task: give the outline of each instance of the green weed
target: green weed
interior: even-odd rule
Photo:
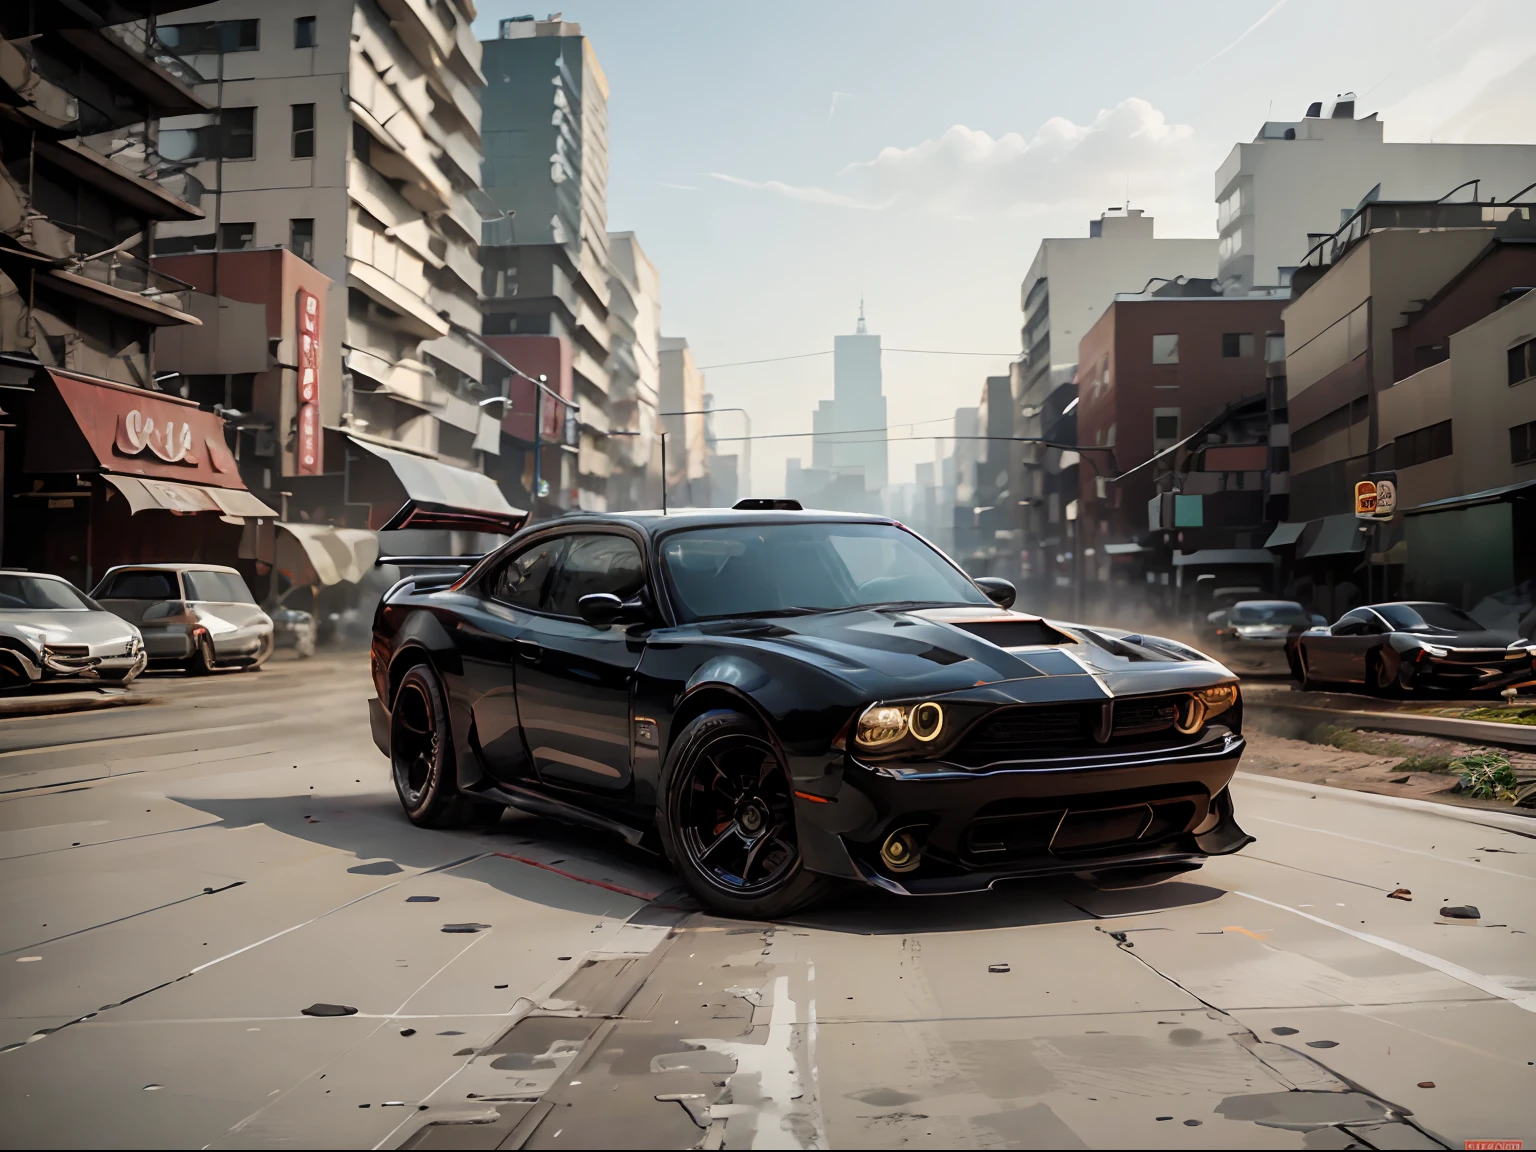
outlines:
[[[1516,790],[1518,783],[1510,758],[1502,752],[1486,751],[1466,754],[1451,761],[1450,768],[1460,776],[1460,790],[1476,798],[1514,801],[1517,797]]]

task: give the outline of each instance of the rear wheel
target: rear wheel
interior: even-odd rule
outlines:
[[[432,827],[462,827],[492,825],[498,821],[506,808],[502,805],[461,795],[457,790],[451,729],[448,725],[446,699],[441,683],[431,665],[419,664],[408,670],[395,696],[391,715],[390,750],[394,783],[406,815],[415,824]]]
[[[657,824],[665,853],[693,893],[712,910],[730,916],[769,918],[784,915],[824,895],[827,881],[805,869],[799,848],[790,777],[774,746],[755,719],[732,710],[711,711],[691,722],[679,736],[662,774]]]

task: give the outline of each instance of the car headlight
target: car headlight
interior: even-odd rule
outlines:
[[[1449,649],[1444,648],[1430,644],[1421,641],[1419,645],[1422,651],[1431,656],[1438,657],[1446,657],[1449,653]]]
[[[1239,702],[1239,691],[1237,685],[1229,683],[1200,689],[1192,692],[1187,703],[1181,710],[1177,727],[1181,733],[1191,734],[1200,730],[1208,720],[1227,711]]]
[[[869,707],[861,714],[856,725],[855,742],[859,747],[870,749],[888,748],[908,737],[920,743],[929,743],[937,739],[944,729],[944,709],[937,703],[929,701],[914,705],[898,704],[876,704]]]

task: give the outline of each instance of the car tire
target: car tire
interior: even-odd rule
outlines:
[[[216,659],[211,637],[205,632],[198,632],[194,638],[194,652],[189,664],[189,671],[194,675],[209,675],[215,670]]]
[[[733,710],[714,710],[693,719],[676,738],[659,780],[656,824],[663,851],[690,890],[710,910],[729,917],[775,918],[805,907],[828,893],[829,881],[807,869],[799,852],[791,779],[776,747],[757,720]]]
[[[447,715],[446,697],[439,678],[429,664],[417,664],[408,670],[395,694],[390,719],[390,752],[392,777],[407,817],[420,827],[457,828],[494,825],[506,810],[504,805],[462,795],[457,788],[452,734]]]
[[[1309,673],[1305,649],[1298,644],[1296,651],[1296,676],[1299,687],[1302,691],[1316,690],[1319,686],[1319,682],[1312,678]]]
[[[1384,658],[1378,653],[1372,653],[1367,660],[1367,682],[1369,690],[1373,695],[1385,697],[1397,695],[1397,677],[1386,675]]]

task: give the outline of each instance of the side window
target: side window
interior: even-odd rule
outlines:
[[[539,542],[519,553],[503,566],[492,581],[491,596],[498,601],[521,608],[537,610],[545,605],[551,579],[569,537],[557,537]]]
[[[1342,636],[1356,636],[1368,634],[1370,619],[1369,614],[1359,608],[1344,615],[1331,629],[1332,634]]]
[[[552,582],[547,610],[557,615],[572,617],[579,616],[579,601],[584,596],[596,593],[609,593],[627,600],[639,591],[644,581],[640,552],[634,542],[627,537],[607,534],[572,536],[570,546]]]

